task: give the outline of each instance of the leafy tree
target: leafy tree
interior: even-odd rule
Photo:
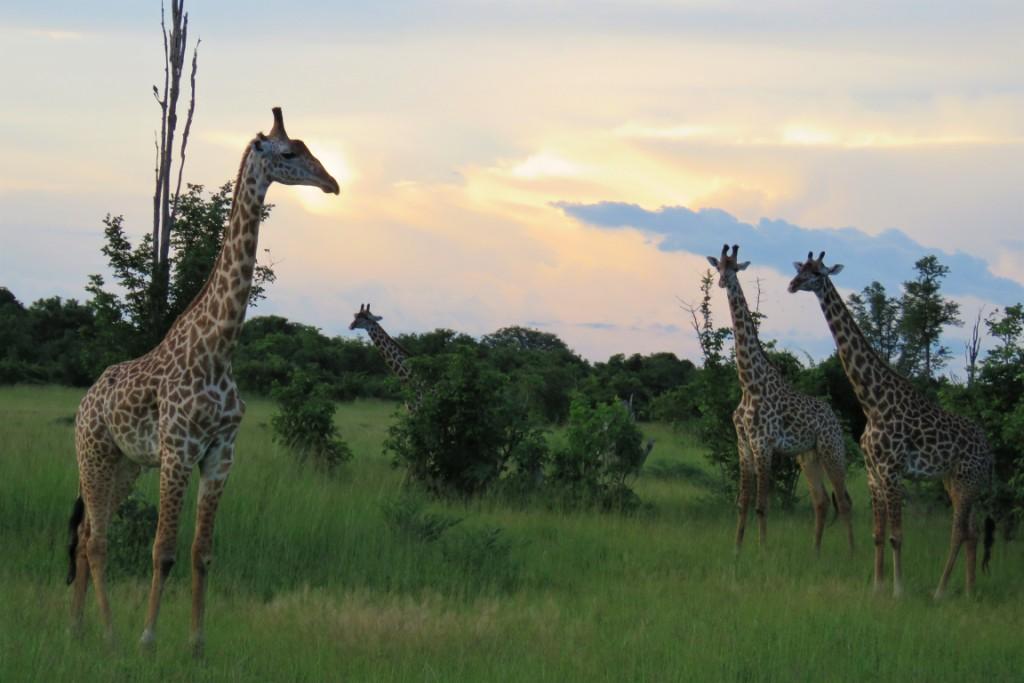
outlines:
[[[893,297],[889,297],[883,285],[874,280],[870,285],[864,287],[860,294],[854,293],[849,296],[848,303],[851,311],[858,325],[871,345],[886,362],[891,362],[899,353],[901,346],[901,301]]]
[[[515,471],[526,472],[533,469],[546,458],[543,440],[529,413],[521,408],[521,397],[507,376],[479,360],[473,350],[463,347],[442,355],[414,357],[410,361],[414,371],[430,389],[423,393],[415,411],[404,411],[390,429],[385,447],[393,453],[398,464],[405,467],[411,478],[434,494],[470,496],[484,492],[505,476]]]
[[[941,344],[942,329],[947,325],[958,326],[963,325],[959,315],[959,303],[943,298],[940,291],[942,281],[949,272],[949,268],[941,264],[933,254],[918,260],[914,265],[918,275],[915,279],[904,283],[904,292],[901,302],[902,311],[900,325],[904,340],[899,365],[904,372],[929,380],[933,379],[936,371],[943,367],[951,355],[949,348]]]
[[[293,373],[288,383],[277,386],[272,394],[279,404],[279,413],[270,420],[275,433],[274,439],[295,454],[300,461],[310,461],[322,469],[330,471],[352,458],[351,449],[339,435],[334,420],[335,406],[329,395],[328,388],[307,371],[300,369]]]
[[[638,499],[628,485],[628,477],[638,475],[647,453],[642,443],[643,437],[627,408],[619,401],[591,405],[584,397],[578,395],[572,404],[563,447],[555,451],[550,470],[550,483],[561,492],[563,499],[575,505],[597,504],[607,509],[629,509],[636,506]]]
[[[162,316],[154,317],[154,287],[163,286],[154,282],[152,234],[145,234],[135,246],[126,234],[122,216],[107,216],[104,220],[105,243],[102,249],[120,294],[106,289],[106,282],[100,274],[91,275],[86,290],[92,295],[89,303],[97,320],[100,336],[96,341],[105,348],[118,350],[119,360],[142,354],[158,343],[175,319],[198,294],[212,269],[227,226],[233,196],[231,182],[204,198],[204,186],[189,184],[186,194],[176,198],[178,207],[170,242],[168,262],[170,285],[166,305],[161,305]],[[250,294],[250,306],[263,298],[266,286],[276,279],[271,265],[257,264]],[[260,221],[267,219],[272,205],[266,205]]]

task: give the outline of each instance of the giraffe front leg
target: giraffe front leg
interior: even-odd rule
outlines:
[[[158,525],[152,553],[153,574],[149,596],[146,623],[139,643],[146,649],[151,649],[155,645],[156,627],[162,595],[166,581],[175,562],[175,554],[182,502],[188,486],[191,467],[186,465],[185,454],[178,449],[162,449],[160,473]]]
[[[194,658],[203,657],[205,640],[204,632],[205,600],[209,567],[212,561],[213,535],[215,517],[220,498],[224,490],[233,460],[234,446],[233,437],[231,442],[211,449],[201,467],[201,479],[198,497],[196,525],[191,553],[192,565],[192,592],[193,596],[190,640]]]
[[[887,515],[891,529],[890,540],[893,556],[893,597],[900,598],[903,592],[902,577],[902,495],[900,488],[900,482],[892,482],[887,493]]]

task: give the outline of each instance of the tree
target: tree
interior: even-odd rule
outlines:
[[[550,470],[550,481],[562,494],[563,500],[574,505],[586,505],[597,504],[606,509],[630,509],[636,506],[638,499],[627,483],[628,477],[638,475],[648,452],[643,445],[643,437],[628,409],[621,401],[592,404],[582,396],[577,396],[572,403],[563,447],[555,451]]]
[[[851,311],[858,325],[871,345],[886,362],[891,362],[898,354],[901,344],[900,314],[901,310],[900,300],[894,297],[889,297],[883,285],[875,280],[858,294],[853,292],[847,300]]]
[[[437,495],[452,494],[465,497],[482,493],[511,472],[536,470],[546,457],[546,447],[528,412],[522,409],[517,387],[504,375],[480,360],[472,350],[464,347],[447,354],[415,357],[410,360],[413,370],[429,389],[420,396],[416,410],[403,412],[389,430],[386,448],[394,454],[397,463],[405,467],[411,479]]]
[[[904,372],[930,380],[934,379],[935,371],[943,367],[951,355],[949,348],[941,344],[941,332],[946,325],[959,326],[963,324],[959,316],[959,303],[943,298],[940,291],[942,281],[949,272],[949,268],[941,264],[933,254],[918,260],[914,266],[918,274],[915,279],[904,283],[904,292],[901,302],[902,313],[899,325],[905,341],[900,358],[900,367]]]
[[[164,52],[164,80],[162,92],[154,84],[153,93],[161,112],[159,139],[155,141],[156,157],[154,170],[155,186],[153,201],[153,224],[149,247],[151,256],[149,300],[150,328],[161,329],[168,314],[168,289],[171,269],[170,254],[173,228],[176,221],[187,145],[195,108],[195,84],[199,40],[193,49],[190,79],[191,96],[179,147],[179,159],[175,190],[171,190],[176,129],[178,121],[177,109],[186,54],[188,27],[188,14],[184,10],[184,0],[171,0],[171,29],[166,28],[164,8],[161,4],[161,24]]]
[[[120,294],[107,290],[104,278],[98,274],[91,275],[86,289],[92,297],[88,303],[97,319],[98,342],[102,347],[116,352],[111,362],[139,355],[158,343],[175,318],[187,307],[199,292],[209,275],[222,243],[232,204],[232,183],[227,183],[204,199],[204,186],[189,184],[185,195],[176,199],[179,209],[167,262],[170,276],[169,295],[163,308],[165,312],[154,324],[151,298],[155,273],[151,258],[152,236],[148,233],[134,246],[126,234],[122,216],[108,216],[103,220],[106,241],[102,249]],[[271,265],[257,264],[249,300],[251,306],[263,298],[266,286],[276,278]],[[265,205],[261,221],[269,216],[272,205]]]

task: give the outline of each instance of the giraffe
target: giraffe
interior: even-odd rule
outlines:
[[[854,547],[850,499],[845,486],[846,461],[844,437],[838,420],[829,405],[820,399],[799,393],[783,378],[763,350],[737,274],[748,267],[749,262],[737,262],[738,245],[733,245],[731,256],[725,244],[719,257],[706,257],[719,274],[719,286],[726,289],[733,323],[737,372],[742,393],[740,402],[733,415],[740,461],[740,483],[735,549],[738,554],[743,541],[751,493],[751,478],[756,479],[757,502],[755,509],[759,524],[759,543],[765,544],[767,536],[767,508],[773,455],[795,456],[808,482],[815,514],[814,549],[819,554],[829,499],[823,480],[825,475],[831,481],[835,495],[833,501],[845,525],[850,552]]]
[[[947,412],[915,390],[909,382],[880,358],[865,337],[829,277],[842,271],[843,265],[825,266],[823,251],[816,260],[810,252],[805,262],[794,262],[797,274],[789,285],[789,292],[810,291],[816,295],[835,341],[841,363],[868,421],[859,443],[864,453],[874,517],[874,591],[879,592],[884,581],[884,561],[886,525],[891,525],[890,543],[893,555],[893,592],[898,598],[902,592],[901,552],[902,544],[902,481],[904,477],[942,479],[953,506],[953,520],[949,553],[934,596],[938,600],[944,594],[961,546],[966,545],[965,592],[970,595],[974,587],[977,537],[972,518],[973,506],[987,489],[992,479],[993,456],[983,431],[970,420]],[[985,528],[983,570],[987,568],[995,525],[989,517]]]
[[[339,194],[339,185],[300,140],[287,137],[280,108],[273,108],[274,124],[268,136],[260,133],[246,146],[237,176],[228,227],[208,280],[186,310],[176,319],[160,343],[144,356],[108,367],[83,397],[76,415],[75,440],[79,473],[79,491],[70,522],[68,583],[73,585],[72,632],[80,632],[85,598],[91,576],[108,642],[114,635],[104,574],[107,552],[107,529],[112,515],[128,493],[143,468],[159,468],[159,517],[152,555],[153,574],[141,644],[148,650],[155,645],[156,627],[163,589],[173,565],[181,508],[192,470],[198,468],[200,476],[195,531],[192,547],[192,612],[190,638],[194,656],[203,656],[205,598],[216,510],[234,459],[234,443],[245,409],[232,376],[231,359],[244,321],[256,257],[258,231],[265,195],[271,183],[315,186],[327,193]]]
[[[370,304],[360,305],[360,310],[356,313],[350,326],[350,330],[361,329],[366,330],[388,367],[402,383],[413,390],[413,398],[407,406],[410,410],[416,410],[420,405],[422,398],[422,387],[413,377],[413,373],[407,362],[411,354],[384,330],[379,322],[383,318],[370,312]]]

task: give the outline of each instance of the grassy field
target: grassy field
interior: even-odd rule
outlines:
[[[341,475],[327,478],[295,465],[270,439],[271,404],[253,399],[239,439],[237,462],[219,514],[209,600],[207,658],[197,663],[189,659],[187,549],[193,524],[190,505],[179,542],[178,563],[163,602],[158,651],[148,658],[135,648],[144,616],[148,576],[123,576],[111,584],[117,641],[111,649],[103,643],[91,590],[84,642],[71,641],[66,631],[70,590],[64,586],[66,521],[77,489],[71,422],[81,391],[58,388],[0,388],[0,681],[185,680],[294,681],[711,681],[1022,680],[1024,604],[1020,580],[1024,566],[1020,544],[997,543],[991,576],[981,576],[975,599],[962,597],[963,565],[958,567],[950,597],[937,605],[930,599],[948,543],[948,513],[908,508],[905,526],[905,596],[899,600],[870,594],[870,516],[862,472],[852,474],[858,550],[849,558],[838,526],[827,529],[822,559],[814,560],[810,542],[811,514],[805,503],[789,514],[774,509],[769,518],[772,545],[763,552],[750,542],[737,560],[730,548],[735,517],[731,505],[713,499],[693,469],[704,466],[698,443],[661,425],[644,426],[659,441],[636,488],[649,507],[636,516],[557,512],[485,501],[472,504],[398,503],[400,478],[380,448],[395,405],[367,401],[340,406],[337,422],[357,456]],[[462,520],[435,538],[421,531],[423,519]],[[140,479],[141,495],[155,502],[155,475]]]

